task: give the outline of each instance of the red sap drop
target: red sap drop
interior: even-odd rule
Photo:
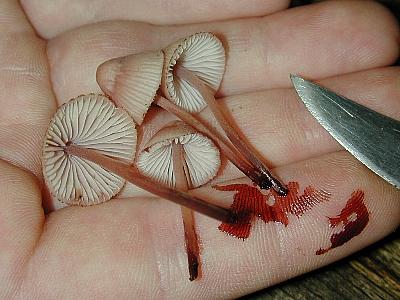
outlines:
[[[249,237],[252,225],[256,218],[262,219],[265,223],[270,222],[278,222],[288,226],[288,215],[289,213],[299,217],[318,203],[329,200],[329,194],[310,186],[306,187],[300,195],[298,182],[289,182],[287,186],[290,192],[285,196],[280,196],[274,190],[270,190],[267,194],[263,194],[258,187],[245,184],[234,184],[223,186],[214,186],[215,189],[222,191],[237,191],[233,198],[235,198],[230,208],[237,221],[231,224],[223,223],[218,227],[220,230],[238,238],[245,239]],[[274,203],[270,206],[268,203]]]
[[[341,223],[343,223],[344,228],[341,232],[333,234],[330,238],[331,246],[325,249],[320,249],[316,251],[316,255],[320,255],[325,253],[332,249],[340,246],[344,244],[353,238],[361,233],[369,222],[369,214],[367,208],[364,203],[364,191],[358,190],[352,193],[350,198],[347,202],[345,207],[341,211],[341,212],[338,216],[329,218],[329,222],[331,227],[335,228]]]

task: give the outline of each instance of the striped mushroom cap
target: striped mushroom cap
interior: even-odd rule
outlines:
[[[174,121],[156,133],[147,144],[145,149],[138,155],[137,166],[141,173],[158,182],[166,186],[175,187],[175,177],[173,173],[172,143],[180,143],[183,148],[184,165],[186,165],[189,176],[188,180],[190,188],[194,188],[203,185],[215,177],[221,164],[219,150],[209,138],[197,132],[190,127],[179,121]]]
[[[152,103],[160,85],[163,66],[164,56],[162,51],[156,52],[147,52],[131,55],[124,57],[112,59],[100,65],[97,70],[97,81],[103,92],[110,96],[117,105],[119,107],[126,109],[138,126],[143,122],[144,117]],[[109,88],[112,84],[112,90]]]
[[[222,44],[218,38],[211,33],[203,32],[194,34],[190,36],[179,40],[164,49],[165,56],[161,88],[166,97],[189,112],[198,112],[205,108],[206,104],[200,93],[187,82],[174,75],[173,70],[177,64],[182,66],[193,73],[207,84],[214,91],[218,90],[220,84],[225,70],[225,52]]]
[[[107,201],[119,192],[125,182],[122,178],[111,173],[94,163],[73,155],[66,154],[63,147],[72,144],[96,150],[103,154],[111,157],[133,162],[136,149],[137,136],[134,122],[124,110],[118,108],[106,97],[102,95],[89,94],[80,96],[61,106],[56,113],[50,123],[44,140],[42,162],[45,181],[53,197],[66,204],[86,206],[96,204]]]

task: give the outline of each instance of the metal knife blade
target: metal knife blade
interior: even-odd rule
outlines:
[[[400,189],[400,122],[378,113],[351,100],[337,94],[316,84],[295,75],[291,75],[292,82],[300,98],[311,113],[317,120],[341,145],[361,162],[378,175],[396,187]]]

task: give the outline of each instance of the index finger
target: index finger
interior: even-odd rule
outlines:
[[[263,16],[286,8],[289,4],[289,0],[271,0],[267,1],[259,0],[237,0],[233,1],[229,0],[205,0],[201,1],[193,0],[180,1],[176,0],[168,0],[170,1],[158,0],[145,1],[137,0],[123,0],[113,1],[111,6],[109,0],[99,0],[95,2],[78,0],[68,1],[40,0],[23,0],[21,3],[38,32],[45,38],[51,38],[63,32],[83,25],[111,20],[130,20],[162,25],[195,23],[256,16]],[[57,13],[62,10],[62,14]]]
[[[226,71],[219,92],[219,96],[227,96],[266,89],[290,87],[289,73],[301,74],[313,79],[320,79],[336,75],[374,68],[391,64],[398,58],[398,25],[392,16],[383,8],[373,2],[363,4],[356,1],[327,1],[318,4],[292,9],[263,18],[256,18],[180,26],[154,26],[133,22],[103,22],[68,32],[50,41],[47,48],[54,91],[60,104],[77,95],[100,90],[95,79],[97,66],[110,58],[159,49],[186,35],[202,31],[210,31],[222,39],[227,53]],[[374,23],[370,23],[370,18],[375,19]]]

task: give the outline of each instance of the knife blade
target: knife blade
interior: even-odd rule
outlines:
[[[378,175],[391,184],[400,189],[400,122],[391,118],[376,112],[349,99],[339,95],[315,83],[306,80],[296,75],[291,75],[292,84],[295,88],[298,95],[310,112],[323,127],[348,151],[361,162]]]

